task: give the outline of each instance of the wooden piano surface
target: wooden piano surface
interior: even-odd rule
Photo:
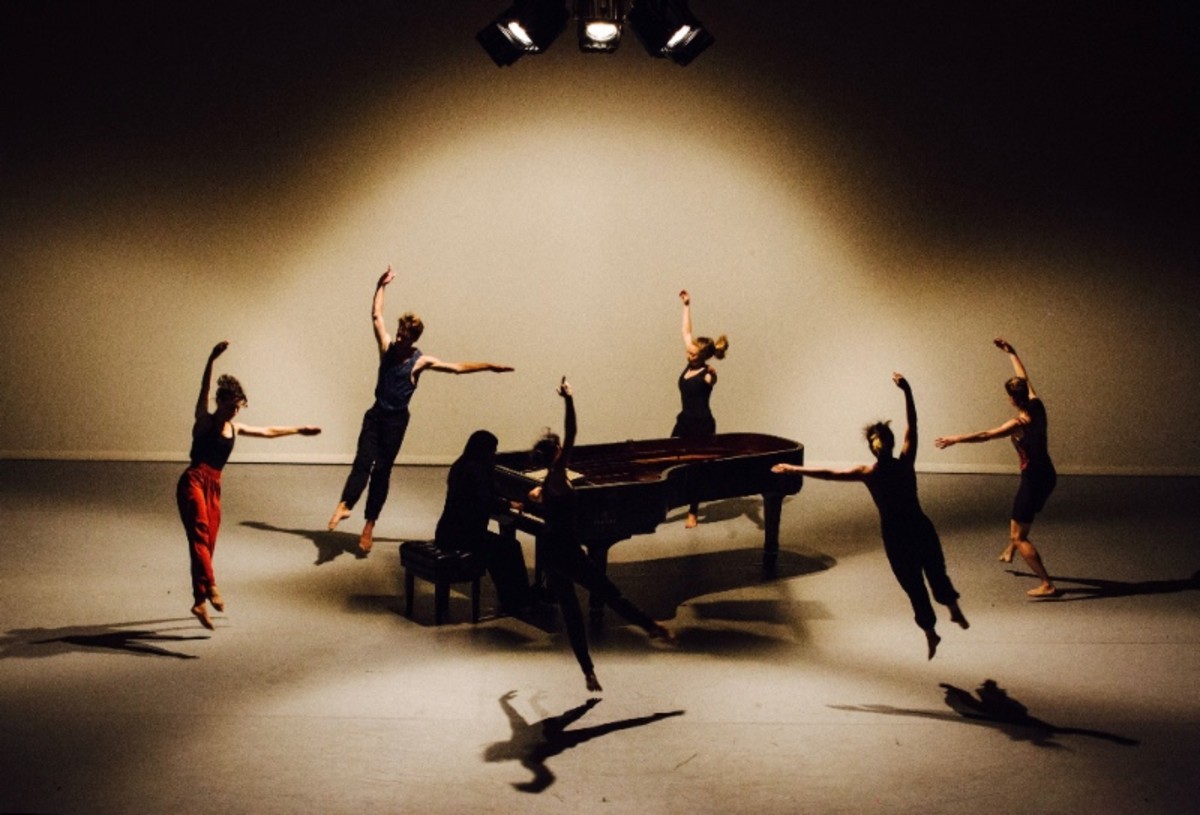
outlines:
[[[770,435],[750,433],[730,433],[696,438],[670,438],[575,446],[569,464],[579,501],[579,528],[581,540],[596,557],[598,551],[635,534],[652,533],[672,509],[688,505],[692,500],[707,501],[753,495],[764,496],[766,528],[765,555],[772,563],[778,547],[778,517],[783,495],[798,493],[802,480],[774,475],[770,468],[777,462],[803,464],[803,446],[797,442]],[[533,487],[539,485],[545,470],[536,470],[529,451],[498,453],[494,470],[497,492],[506,499],[522,501]],[[536,534],[538,506],[529,504],[521,527]]]

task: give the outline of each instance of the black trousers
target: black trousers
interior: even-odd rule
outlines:
[[[908,528],[901,530],[886,530],[884,534],[884,548],[893,573],[908,597],[914,611],[916,624],[923,629],[932,629],[936,623],[936,616],[929,595],[930,591],[937,602],[946,606],[956,602],[959,596],[947,575],[943,551],[935,528],[928,518],[923,517]]]
[[[341,500],[349,508],[353,508],[366,488],[367,498],[364,515],[367,520],[374,521],[378,519],[389,492],[391,470],[403,442],[410,416],[408,411],[387,411],[373,405],[364,415],[357,445],[355,458],[343,489]]]

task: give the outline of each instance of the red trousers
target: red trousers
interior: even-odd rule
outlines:
[[[188,538],[194,601],[199,604],[207,600],[215,583],[212,559],[220,523],[221,471],[202,463],[189,467],[178,480],[176,497],[181,520]]]

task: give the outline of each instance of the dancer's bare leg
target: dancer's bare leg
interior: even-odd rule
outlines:
[[[1013,520],[1011,524],[1011,531],[1013,543],[1031,569],[1042,582],[1037,588],[1027,591],[1027,595],[1033,597],[1046,597],[1055,596],[1058,592],[1042,562],[1040,555],[1028,537],[1031,525]]]
[[[999,557],[999,561],[1005,563],[1011,563],[1016,549],[1016,544],[1010,541],[1010,542],[1005,548]]]
[[[602,688],[595,674],[593,673],[589,673],[585,675],[586,684],[588,692],[601,692]]]
[[[336,529],[337,525],[351,515],[351,511],[343,501],[339,501],[328,523],[328,528],[331,532]]]
[[[694,528],[698,525],[698,504],[693,504],[689,507],[689,511],[685,523],[685,528],[689,529]]]
[[[219,612],[224,612],[225,609],[222,597],[216,585],[212,585],[209,590],[209,601],[215,610]]]
[[[373,532],[375,525],[375,521],[369,519],[365,524],[359,540],[359,549],[365,554],[371,551],[373,544]]]

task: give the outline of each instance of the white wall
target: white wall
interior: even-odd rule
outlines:
[[[1057,221],[1018,213],[985,221],[1001,204],[973,201],[955,223],[953,200],[924,216],[952,167],[930,168],[932,193],[914,165],[892,173],[892,135],[855,132],[809,90],[790,83],[784,56],[757,54],[768,34],[714,3],[692,5],[719,34],[718,44],[686,70],[646,57],[632,40],[613,58],[584,57],[566,40],[544,56],[496,70],[470,37],[502,3],[471,2],[440,23],[413,18],[409,34],[439,45],[436,67],[399,47],[370,87],[347,100],[312,82],[312,107],[280,104],[283,120],[267,124],[240,102],[223,111],[206,96],[213,134],[184,139],[148,113],[143,138],[66,145],[17,178],[21,196],[2,210],[0,453],[2,457],[181,458],[186,455],[190,414],[206,352],[218,339],[232,342],[217,370],[237,374],[249,394],[248,423],[318,423],[325,429],[318,439],[241,440],[236,456],[244,460],[346,461],[371,394],[376,363],[368,312],[375,279],[390,262],[399,273],[387,296],[387,321],[412,308],[426,320],[421,349],[448,360],[486,359],[515,365],[512,375],[428,376],[421,383],[401,461],[449,461],[475,427],[493,429],[504,448],[524,447],[543,426],[562,422],[554,385],[566,373],[576,387],[582,443],[667,435],[679,405],[674,380],[683,364],[677,291],[692,290],[697,331],[731,338],[713,403],[720,430],[772,432],[804,442],[810,462],[862,460],[860,427],[875,418],[903,417],[890,372],[902,370],[913,382],[924,431],[924,467],[1012,471],[1015,458],[1006,443],[933,450],[933,436],[996,425],[1011,414],[1001,387],[1011,368],[989,340],[1001,334],[1017,345],[1049,407],[1054,457],[1067,472],[1196,473],[1199,293],[1188,237],[1162,251],[1073,216]]]

